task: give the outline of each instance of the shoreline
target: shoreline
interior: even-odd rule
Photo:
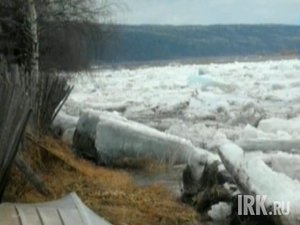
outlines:
[[[256,62],[275,61],[288,60],[299,59],[299,54],[276,54],[274,55],[260,55],[238,56],[231,56],[209,57],[197,58],[177,59],[163,60],[143,61],[127,62],[105,63],[98,65],[91,66],[91,70],[97,70],[102,69],[107,70],[130,69],[144,68],[155,67],[162,67],[170,65],[197,65],[220,64],[224,64],[236,62]]]

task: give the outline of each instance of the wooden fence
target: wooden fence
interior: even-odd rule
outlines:
[[[13,66],[9,69],[4,59],[0,55],[0,202],[1,200],[8,180],[9,172],[13,163],[18,150],[18,147],[25,129],[27,123],[31,113],[29,97],[26,95],[24,87],[24,80],[17,66]]]

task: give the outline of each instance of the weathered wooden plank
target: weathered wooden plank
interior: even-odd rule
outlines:
[[[81,217],[80,214],[76,208],[72,208],[74,209],[69,209],[59,210],[59,213],[63,221],[63,224],[66,225],[89,225],[84,222]]]
[[[58,213],[58,210],[54,208],[42,207],[38,207],[37,210],[39,214],[43,225],[64,225],[61,220]]]
[[[18,204],[8,203],[0,205],[0,225],[112,225],[97,215],[84,205],[77,195],[73,193],[63,198],[63,199],[51,202],[38,204]]]
[[[5,225],[20,225],[20,222],[19,217],[16,210],[14,206],[7,206],[9,207],[0,206],[0,225],[2,221],[3,223],[4,221]]]
[[[21,224],[22,225],[41,225],[42,223],[40,218],[35,207],[28,207],[20,206],[16,206],[17,213],[18,213],[20,218]]]

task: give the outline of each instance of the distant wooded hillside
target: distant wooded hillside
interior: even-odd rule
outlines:
[[[226,25],[204,26],[131,26],[103,25],[87,23],[70,22],[62,24],[49,23],[43,27],[47,28],[41,37],[41,68],[55,68],[59,70],[76,70],[103,63],[144,62],[166,60],[186,60],[213,57],[239,57],[260,55],[265,57],[281,54],[297,54],[300,43],[300,27],[296,26],[276,25]]]
[[[141,61],[164,60],[180,59],[204,57],[237,56],[258,55],[286,54],[297,52],[300,45],[300,27],[296,26],[276,25],[225,25],[203,26],[152,26],[115,26],[116,33],[106,42],[102,51],[100,60],[111,62]]]

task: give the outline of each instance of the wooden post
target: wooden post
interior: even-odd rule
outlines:
[[[15,163],[17,167],[25,176],[28,181],[42,194],[46,196],[50,196],[51,194],[51,193],[47,187],[37,174],[35,173],[29,165],[27,165],[20,154],[18,154],[15,159]]]

